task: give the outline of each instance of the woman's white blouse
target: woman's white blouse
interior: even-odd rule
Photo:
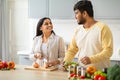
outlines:
[[[49,61],[59,60],[61,62],[63,59],[65,55],[65,50],[64,39],[63,41],[62,37],[55,35],[52,33],[50,37],[48,38],[47,47],[47,51],[46,51],[48,55]],[[37,53],[43,52],[42,51],[42,36],[38,36],[34,38],[32,50],[29,57],[30,57],[30,59],[35,61],[37,59],[34,58],[34,54]]]

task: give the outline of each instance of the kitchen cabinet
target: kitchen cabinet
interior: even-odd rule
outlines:
[[[73,19],[74,17],[74,13],[73,8],[74,4],[79,0],[68,0],[70,1],[66,0],[49,0],[49,17],[55,19]]]
[[[32,18],[41,18],[46,16],[49,17],[53,19],[73,19],[74,17],[74,13],[73,8],[74,4],[79,0],[68,0],[70,1],[66,0],[28,0],[29,4],[28,2],[29,13],[28,11],[29,15],[29,17]]]
[[[22,65],[32,65],[33,62],[29,59],[29,55],[18,54],[20,55],[18,55],[19,59],[19,63],[17,64]]]
[[[120,19],[120,8],[119,10],[120,6],[120,3],[119,5],[120,1],[120,0],[91,0],[93,4],[94,11],[95,15],[95,18],[106,19]]]
[[[30,18],[41,18],[45,16],[48,17],[48,0],[28,0],[28,14]]]
[[[21,65],[32,65],[33,61],[29,59],[30,50],[24,50],[22,51],[17,51],[18,59],[18,64]]]

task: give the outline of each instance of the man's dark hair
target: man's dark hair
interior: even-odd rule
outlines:
[[[91,1],[87,0],[82,0],[78,2],[74,5],[74,11],[78,9],[81,13],[84,11],[86,11],[90,17],[94,17],[93,7]]]

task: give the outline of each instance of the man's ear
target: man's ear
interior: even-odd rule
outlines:
[[[82,14],[85,18],[88,14],[87,11],[83,11]]]

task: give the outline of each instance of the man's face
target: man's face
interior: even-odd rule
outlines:
[[[83,13],[81,13],[78,9],[76,10],[75,11],[75,17],[79,25],[80,24],[84,24],[86,21],[87,20],[83,17]]]

